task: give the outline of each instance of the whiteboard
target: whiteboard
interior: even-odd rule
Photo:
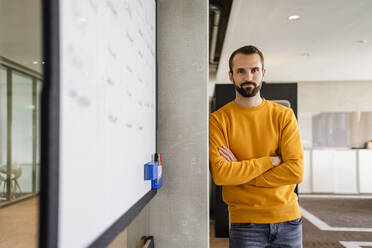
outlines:
[[[144,164],[150,161],[156,148],[156,73],[155,12],[156,4],[154,0],[85,0],[62,0],[60,4],[60,167],[58,247],[84,247],[90,244],[152,188],[149,180],[144,182]]]

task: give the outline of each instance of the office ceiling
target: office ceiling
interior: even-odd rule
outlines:
[[[215,81],[219,83],[228,83],[228,58],[235,49],[247,44],[253,44],[263,51],[265,58],[265,66],[267,70],[265,80],[269,82],[331,81],[366,80],[372,80],[372,1],[367,0],[252,0],[234,0],[232,6],[227,29]],[[295,20],[289,20],[289,16],[297,15],[301,18]]]

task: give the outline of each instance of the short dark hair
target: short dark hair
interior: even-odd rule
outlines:
[[[264,57],[262,52],[256,47],[252,45],[247,45],[249,46],[244,46],[234,51],[231,55],[229,59],[229,68],[231,73],[233,73],[232,67],[233,62],[233,58],[238,54],[247,54],[245,55],[253,54],[257,54],[260,56],[262,65],[262,70],[264,67]]]

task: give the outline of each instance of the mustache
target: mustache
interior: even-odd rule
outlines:
[[[255,82],[251,81],[246,81],[242,83],[241,82],[240,87],[243,87],[245,85],[253,85],[255,88],[257,85]]]

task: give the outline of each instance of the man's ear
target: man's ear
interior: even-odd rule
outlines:
[[[265,67],[262,72],[262,80],[264,78],[266,71]]]
[[[231,83],[234,83],[233,78],[233,73],[229,72],[228,71],[229,78]]]

